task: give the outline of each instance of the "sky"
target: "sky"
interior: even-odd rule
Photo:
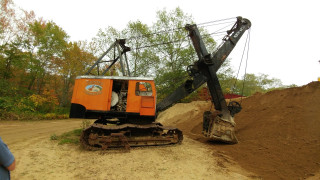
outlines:
[[[169,11],[173,10],[178,7],[185,13],[191,15],[196,23],[200,23],[240,16],[248,19],[252,22],[250,37],[249,55],[247,69],[247,73],[262,74],[266,74],[271,78],[278,78],[286,85],[295,84],[299,86],[304,85],[317,80],[320,75],[320,25],[319,21],[320,15],[318,0],[270,0],[266,1],[248,0],[230,0],[226,1],[222,0],[120,0],[122,1],[101,0],[13,0],[16,5],[25,10],[33,10],[37,17],[42,17],[46,20],[51,20],[67,32],[71,41],[87,40],[90,41],[97,33],[99,29],[103,29],[111,26],[119,30],[124,29],[129,22],[139,20],[143,23],[150,25],[156,21],[156,12],[165,9]],[[245,40],[245,34],[229,57],[234,70],[238,69],[241,58]],[[243,75],[244,70],[244,66],[241,70]]]

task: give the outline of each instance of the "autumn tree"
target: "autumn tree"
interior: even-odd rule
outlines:
[[[21,38],[25,37],[26,28],[28,25],[27,23],[32,21],[34,18],[34,13],[21,10],[15,7],[13,1],[9,0],[1,0],[0,3],[0,53],[0,74],[1,80],[0,84],[2,92],[10,92],[12,93],[18,90],[24,89],[24,87],[20,85],[26,83],[22,83],[22,78],[24,78],[27,65],[28,58],[28,54],[25,50],[24,42],[26,42]],[[21,93],[21,91],[18,92]]]
[[[46,79],[50,78],[50,74],[54,73],[55,69],[54,62],[58,59],[62,57],[63,53],[66,49],[67,45],[68,36],[63,29],[58,26],[53,22],[47,22],[42,20],[38,20],[29,25],[30,34],[29,37],[29,49],[32,50],[31,54],[33,62],[32,61],[33,68],[35,77],[32,77],[31,85],[35,85],[37,92],[40,94],[44,87],[46,83]],[[37,80],[37,84],[33,84],[35,78]]]
[[[14,9],[14,5],[12,0],[1,0],[0,3],[0,46],[10,43],[14,38],[16,30],[15,25],[14,27],[14,22],[16,18],[16,14]]]
[[[65,106],[69,105],[71,98],[72,93],[71,89],[77,76],[85,74],[87,70],[96,58],[92,54],[87,52],[84,47],[85,43],[81,42],[71,42],[67,44],[66,50],[62,54],[62,58],[57,58],[54,65],[55,67],[56,86],[54,86],[56,92],[57,92],[59,100],[61,106]]]

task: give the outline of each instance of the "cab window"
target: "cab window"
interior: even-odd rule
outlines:
[[[138,96],[152,96],[152,88],[150,83],[144,82],[138,82],[136,83],[136,87],[135,94]]]

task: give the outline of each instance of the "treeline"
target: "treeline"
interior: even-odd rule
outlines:
[[[44,20],[35,16],[34,12],[30,12],[17,8],[11,0],[1,0],[0,19],[0,111],[0,117],[4,119],[27,119],[31,117],[42,118],[49,118],[66,117],[67,109],[70,100],[72,84],[76,76],[82,73],[86,68],[95,59],[94,55],[87,50],[86,42],[69,42],[69,37],[64,30],[53,22]]]
[[[127,39],[127,46],[131,47],[128,58],[132,76],[150,76],[155,77],[158,94],[158,98],[162,98],[173,90],[188,77],[187,72],[187,66],[193,63],[197,58],[193,48],[187,37],[187,32],[183,29],[184,25],[193,23],[192,16],[184,13],[180,8],[170,11],[165,10],[157,12],[157,20],[150,26],[139,21],[129,22],[124,30],[118,30],[110,26],[105,29],[100,29],[95,37],[90,41],[71,42],[67,33],[60,27],[52,21],[48,21],[41,18],[37,18],[34,12],[30,12],[17,8],[11,0],[1,0],[0,21],[0,119],[6,119],[51,118],[63,118],[68,113],[75,77],[84,74],[101,54],[105,52],[116,39]],[[247,96],[257,91],[263,92],[273,88],[283,87],[279,79],[270,79],[265,75],[256,76],[252,74],[246,75],[246,90],[241,90],[241,85],[233,86],[235,84],[241,84],[242,80],[235,80],[234,72],[227,62],[219,73],[224,91],[231,91],[235,93],[242,93]],[[215,39],[205,35],[204,39],[209,52],[213,51],[216,45]],[[206,34],[206,29],[200,28],[201,33]]]

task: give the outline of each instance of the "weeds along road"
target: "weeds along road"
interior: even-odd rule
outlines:
[[[16,159],[16,168],[11,174],[13,180],[18,179],[77,179],[121,179],[202,179],[206,180],[219,179],[255,179],[256,176],[242,169],[233,161],[224,156],[220,157],[216,157],[212,149],[206,145],[185,136],[182,145],[131,148],[130,152],[126,152],[119,150],[97,151],[87,151],[80,148],[79,145],[69,145],[71,144],[58,145],[57,141],[50,140],[50,136],[54,134],[58,135],[81,127],[83,120],[48,120],[46,121],[0,121],[0,135],[7,144],[14,155]]]

